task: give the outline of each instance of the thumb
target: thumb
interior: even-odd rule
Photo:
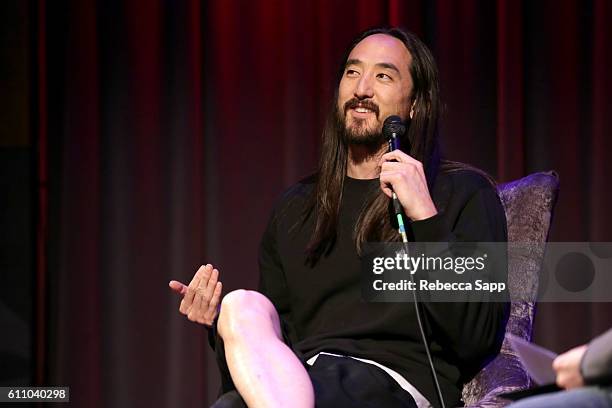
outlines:
[[[179,294],[184,295],[187,291],[187,286],[183,284],[180,282],[173,280],[169,281],[169,286],[171,289]]]

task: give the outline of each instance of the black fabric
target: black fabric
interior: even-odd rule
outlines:
[[[246,404],[240,395],[236,390],[232,390],[221,395],[213,404],[210,408],[247,408]]]
[[[410,394],[401,388],[397,382],[381,369],[371,364],[362,362],[346,357],[340,357],[324,355],[320,355],[312,367],[308,368],[308,372],[313,384],[315,392],[315,406],[319,408],[336,408],[340,407],[373,408],[385,407],[394,408],[417,408],[416,403]]]
[[[361,299],[360,278],[360,260],[354,244],[353,229],[368,194],[379,188],[379,180],[357,180],[346,177],[336,239],[332,249],[311,268],[305,261],[305,250],[312,231],[312,218],[300,223],[305,204],[313,188],[312,180],[298,183],[285,193],[276,206],[262,240],[260,251],[260,291],[272,301],[288,330],[288,336],[295,350],[308,358],[322,351],[370,359],[398,371],[436,406],[438,400],[419,334],[413,305],[408,303],[366,303]],[[499,352],[508,315],[508,304],[485,303],[445,304],[424,304],[427,336],[447,407],[459,404],[461,386]],[[408,228],[415,241],[507,241],[505,214],[495,189],[485,178],[472,171],[460,171],[450,174],[439,174],[432,195],[439,214],[429,219],[412,223]]]
[[[581,365],[581,372],[587,384],[608,384],[612,383],[612,329],[608,329],[610,330],[595,338],[590,342],[586,351],[582,358]]]

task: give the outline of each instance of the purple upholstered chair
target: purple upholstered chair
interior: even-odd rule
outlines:
[[[523,293],[525,288],[531,288],[537,292],[539,274],[544,254],[544,247],[546,242],[559,187],[558,175],[554,172],[542,172],[533,174],[518,180],[498,186],[498,191],[505,210],[508,226],[508,242],[529,242],[529,252],[516,256],[509,256],[508,277],[509,288],[512,294],[514,288],[521,288]],[[523,368],[517,356],[505,338],[499,355],[478,373],[479,374],[463,387],[463,400],[466,406],[475,407],[501,407],[507,405],[510,401],[500,398],[499,394],[515,390],[528,388],[531,384],[531,380]],[[512,302],[511,310],[506,332],[531,340],[535,308],[535,301]]]

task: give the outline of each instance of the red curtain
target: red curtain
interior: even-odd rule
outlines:
[[[477,165],[504,182],[536,171],[556,169],[562,185],[550,239],[560,241],[610,241],[612,197],[605,180],[612,174],[610,138],[604,137],[612,116],[610,49],[612,6],[605,0],[530,3],[510,1],[322,1],[136,1],[117,2],[78,0],[48,3],[39,0],[37,82],[45,88],[40,97],[40,146],[46,146],[41,163],[48,171],[49,202],[43,205],[49,226],[39,275],[47,294],[43,318],[49,322],[39,338],[46,343],[46,353],[40,352],[41,382],[71,386],[71,401],[78,406],[200,406],[213,400],[219,383],[204,331],[177,313],[178,300],[167,288],[168,279],[188,280],[202,262],[218,264],[226,290],[256,287],[258,242],[276,197],[290,184],[313,171],[317,159],[320,131],[333,91],[335,74],[345,47],[360,30],[380,24],[402,25],[420,35],[437,56],[445,105],[443,145],[447,157]],[[559,351],[586,340],[612,325],[609,304],[541,304],[537,314],[536,341]]]

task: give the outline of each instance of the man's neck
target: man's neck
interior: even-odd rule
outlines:
[[[386,144],[376,147],[357,145],[349,145],[347,169],[347,175],[352,178],[359,179],[374,179],[379,177],[380,172],[379,161],[381,157],[386,151]]]

